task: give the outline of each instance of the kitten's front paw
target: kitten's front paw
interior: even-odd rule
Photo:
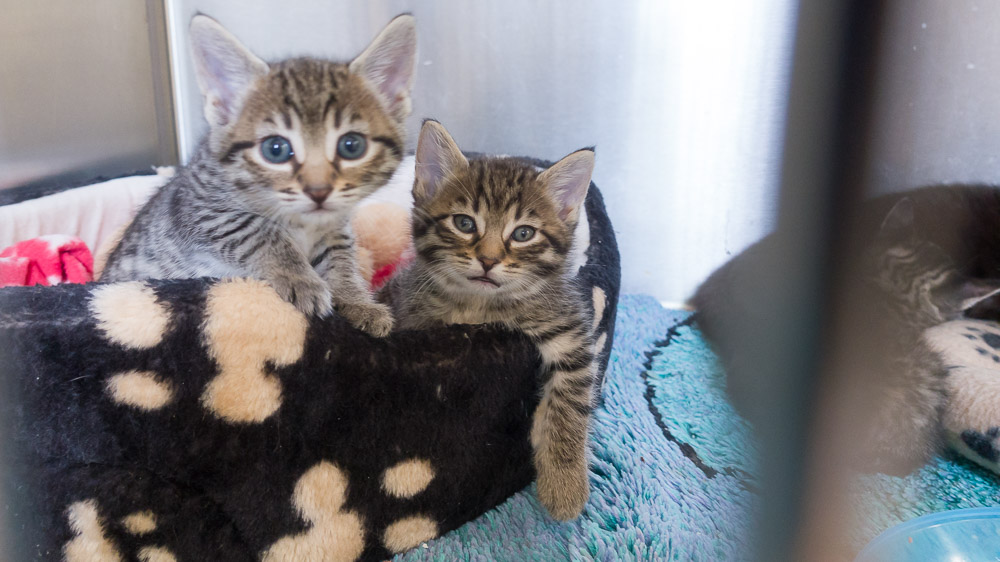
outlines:
[[[580,515],[589,497],[589,481],[586,463],[575,463],[571,465],[564,465],[540,464],[536,462],[537,478],[537,490],[539,499],[551,516],[557,520],[568,521],[573,519]]]
[[[270,280],[271,284],[282,298],[293,305],[307,316],[314,316],[325,317],[331,314],[333,310],[333,304],[332,295],[328,286],[320,278],[312,279],[305,277],[281,277]]]
[[[357,328],[375,337],[385,337],[390,333],[394,325],[394,319],[390,309],[387,305],[373,303],[338,304],[337,311]]]
[[[585,420],[580,433],[567,430],[557,431],[553,425],[553,412],[550,395],[545,395],[535,410],[531,432],[531,441],[534,452],[534,462],[537,476],[536,481],[539,500],[553,518],[564,521],[572,520],[581,513],[589,496],[589,473],[588,475]]]

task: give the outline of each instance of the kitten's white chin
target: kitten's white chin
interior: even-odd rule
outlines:
[[[318,223],[327,222],[339,217],[342,213],[336,210],[323,207],[314,207],[310,209],[299,211],[298,214],[304,220],[310,223]]]

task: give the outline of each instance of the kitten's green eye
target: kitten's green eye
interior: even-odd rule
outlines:
[[[343,158],[350,160],[361,158],[365,154],[367,147],[367,141],[363,135],[356,133],[346,133],[339,138],[337,148],[337,154]]]
[[[290,143],[286,138],[279,136],[273,136],[265,139],[261,144],[261,153],[264,159],[272,163],[279,164],[287,162],[294,156],[294,152]]]
[[[533,238],[536,232],[535,228],[528,226],[518,226],[513,232],[511,236],[512,239],[518,242],[525,242]]]
[[[453,217],[453,222],[458,230],[464,233],[474,233],[476,230],[476,223],[469,215],[459,214]]]

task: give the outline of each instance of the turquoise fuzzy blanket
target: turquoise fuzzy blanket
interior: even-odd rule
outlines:
[[[753,558],[753,515],[758,496],[755,479],[755,454],[749,426],[736,415],[724,396],[724,374],[688,312],[667,310],[650,297],[623,295],[619,304],[615,339],[603,389],[604,402],[595,413],[592,427],[591,498],[581,518],[562,525],[549,519],[528,488],[473,522],[400,556],[396,560],[536,560],[543,561],[566,560],[744,560]],[[939,459],[905,478],[876,475],[862,477],[852,492],[861,518],[851,537],[857,550],[885,529],[912,518],[934,512],[961,508],[1000,505],[1000,480],[991,473],[955,456]]]

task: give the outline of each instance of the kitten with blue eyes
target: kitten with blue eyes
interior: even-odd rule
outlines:
[[[358,272],[349,221],[354,205],[387,182],[401,162],[405,119],[410,111],[410,93],[415,63],[416,35],[412,16],[395,17],[360,56],[346,64],[310,58],[298,58],[265,64],[213,19],[200,14],[193,18],[190,30],[197,80],[205,99],[204,112],[210,130],[190,162],[141,209],[109,257],[100,281],[118,281],[154,278],[253,277],[269,282],[282,297],[306,314],[328,315],[334,308],[357,327],[379,337],[388,334],[394,324],[389,308],[375,302]]]
[[[379,296],[391,304],[401,329],[421,329],[454,324],[494,324],[525,333],[536,343],[542,359],[543,394],[533,417],[531,434],[539,499],[552,516],[566,521],[580,514],[588,497],[587,436],[597,368],[589,307],[574,284],[572,264],[576,228],[590,183],[595,158],[592,150],[575,151],[544,171],[516,158],[466,158],[444,128],[435,121],[426,121],[421,131],[416,156],[412,229],[416,258],[411,267],[394,277]]]

